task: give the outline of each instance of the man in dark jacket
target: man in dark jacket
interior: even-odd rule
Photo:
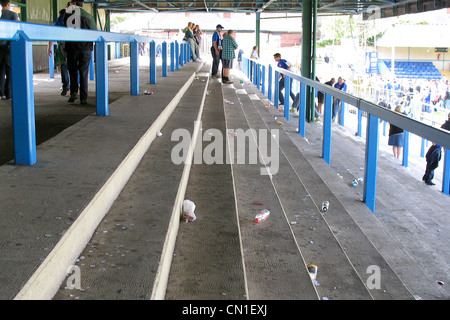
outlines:
[[[433,143],[433,144],[429,149],[426,155],[426,162],[427,160],[426,170],[424,175],[422,179],[427,185],[434,185],[436,184],[431,181],[434,177],[434,171],[438,166],[439,162],[441,158],[441,146],[437,145]]]
[[[91,58],[91,53],[93,49],[93,42],[73,42],[67,41],[65,47],[70,77],[70,97],[68,102],[74,102],[77,98],[78,89],[80,89],[80,103],[85,105],[88,95],[88,84],[89,66]],[[97,30],[95,21],[91,15],[82,9],[84,1],[72,1],[70,6],[66,9],[66,14],[64,18],[64,22],[67,27]],[[78,73],[79,77],[80,87],[78,85]]]

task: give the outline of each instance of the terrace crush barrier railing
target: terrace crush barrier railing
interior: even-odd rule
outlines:
[[[450,182],[450,131],[428,125],[404,115],[379,106],[369,101],[351,95],[335,88],[307,78],[284,69],[264,64],[258,60],[242,57],[242,70],[245,74],[262,93],[266,95],[266,86],[268,99],[278,108],[279,104],[279,80],[280,74],[285,74],[285,87],[284,116],[288,122],[290,118],[290,79],[300,82],[300,91],[299,126],[298,131],[301,136],[305,138],[306,118],[306,96],[310,90],[316,90],[324,93],[322,156],[329,166],[331,161],[332,107],[335,98],[358,109],[358,135],[360,136],[363,111],[367,114],[364,179],[363,200],[371,211],[375,212],[378,155],[379,141],[379,128],[383,121],[404,129],[405,135],[405,148],[403,165],[407,166],[407,159],[409,140],[409,134],[411,133],[435,143],[442,146],[445,152],[442,185],[442,192],[449,196]]]
[[[36,148],[35,111],[33,81],[33,54],[32,41],[45,41],[52,42],[61,41],[94,42],[95,48],[92,56],[95,60],[96,104],[96,115],[101,116],[109,116],[108,69],[107,43],[130,42],[130,95],[139,95],[139,43],[151,43],[149,52],[150,58],[150,84],[157,84],[156,53],[156,41],[161,40],[148,37],[135,35],[64,27],[13,21],[0,20],[0,40],[10,40],[11,61],[12,99],[12,114],[14,141],[14,159],[16,164],[27,165],[34,165],[37,161]],[[186,42],[175,41],[170,43],[170,71],[175,71],[191,60],[190,45]],[[162,77],[168,77],[168,44],[164,41],[162,45]],[[49,68],[54,67],[51,62]],[[50,78],[53,73],[50,69]],[[90,67],[94,66],[93,60]],[[91,72],[90,79],[93,78]]]

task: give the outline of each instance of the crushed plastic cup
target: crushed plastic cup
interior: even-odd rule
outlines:
[[[358,185],[358,180],[356,179],[355,178],[352,182],[353,187],[357,187]]]
[[[329,202],[327,201],[325,201],[322,203],[322,207],[321,208],[323,212],[329,211],[328,210],[329,206]]]
[[[196,220],[196,216],[194,212],[196,207],[194,203],[190,200],[184,200],[183,202],[182,211],[182,215],[185,221],[187,222],[191,222]]]
[[[307,264],[307,268],[310,276],[312,280],[316,280],[317,276],[317,273],[318,269],[316,265],[312,264]]]
[[[257,223],[259,223],[263,221],[267,220],[267,219],[270,214],[271,213],[267,210],[265,209],[261,211],[255,216],[254,222]]]

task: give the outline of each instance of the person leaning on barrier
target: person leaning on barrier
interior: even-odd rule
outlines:
[[[277,63],[277,67],[280,68],[285,69],[289,71],[292,67],[292,64],[286,60],[281,58],[281,54],[280,53],[276,53],[275,55],[274,53],[274,58]],[[280,104],[278,105],[284,105],[285,99],[282,91],[285,87],[285,82],[284,84],[285,75],[281,73],[280,72],[279,87],[279,98]],[[290,78],[290,90],[289,94],[292,100],[295,100],[295,96],[292,90],[292,86],[293,80],[294,79]]]
[[[80,92],[80,104],[87,104],[88,88],[89,65],[91,60],[91,53],[93,50],[93,42],[73,42],[67,41],[65,47],[67,57],[70,80],[70,97],[68,102],[74,102],[78,97],[78,88]],[[67,27],[96,30],[97,29],[94,17],[82,9],[84,1],[72,1],[70,6],[66,9],[66,13],[64,19],[64,23]],[[78,73],[80,85],[78,87]],[[79,14],[79,20],[75,18]],[[79,25],[75,24],[79,21]]]
[[[10,45],[8,40],[0,40],[0,70],[4,70],[6,79],[5,80],[3,91],[3,95],[1,97],[2,100],[11,100],[11,64],[10,49]],[[0,19],[5,20],[9,20],[20,21],[18,16],[15,12],[10,10],[10,0],[2,0],[0,1],[2,8],[2,13]]]

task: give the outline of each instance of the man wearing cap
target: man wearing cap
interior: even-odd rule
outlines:
[[[221,59],[222,43],[222,34],[223,26],[219,24],[218,24],[212,38],[212,43],[211,52],[213,60],[212,71],[212,77],[218,78],[219,77],[218,72],[219,64]]]
[[[67,41],[65,47],[67,54],[67,59],[70,78],[70,97],[68,102],[74,102],[78,97],[78,88],[80,92],[80,103],[84,105],[87,104],[88,90],[88,84],[89,66],[91,59],[91,53],[93,50],[93,42],[73,42]],[[95,21],[91,15],[82,9],[84,1],[72,1],[66,9],[66,14],[64,18],[64,24],[68,27],[95,30],[97,29]],[[79,77],[80,86],[78,86],[78,73]],[[77,19],[77,15],[79,15],[79,20]]]
[[[342,103],[339,99],[335,99],[333,105],[333,113],[332,117],[333,121],[334,121],[338,113],[341,111]],[[337,89],[341,90],[345,92],[347,91],[347,86],[343,77],[339,77],[338,80],[338,82],[333,86]]]

